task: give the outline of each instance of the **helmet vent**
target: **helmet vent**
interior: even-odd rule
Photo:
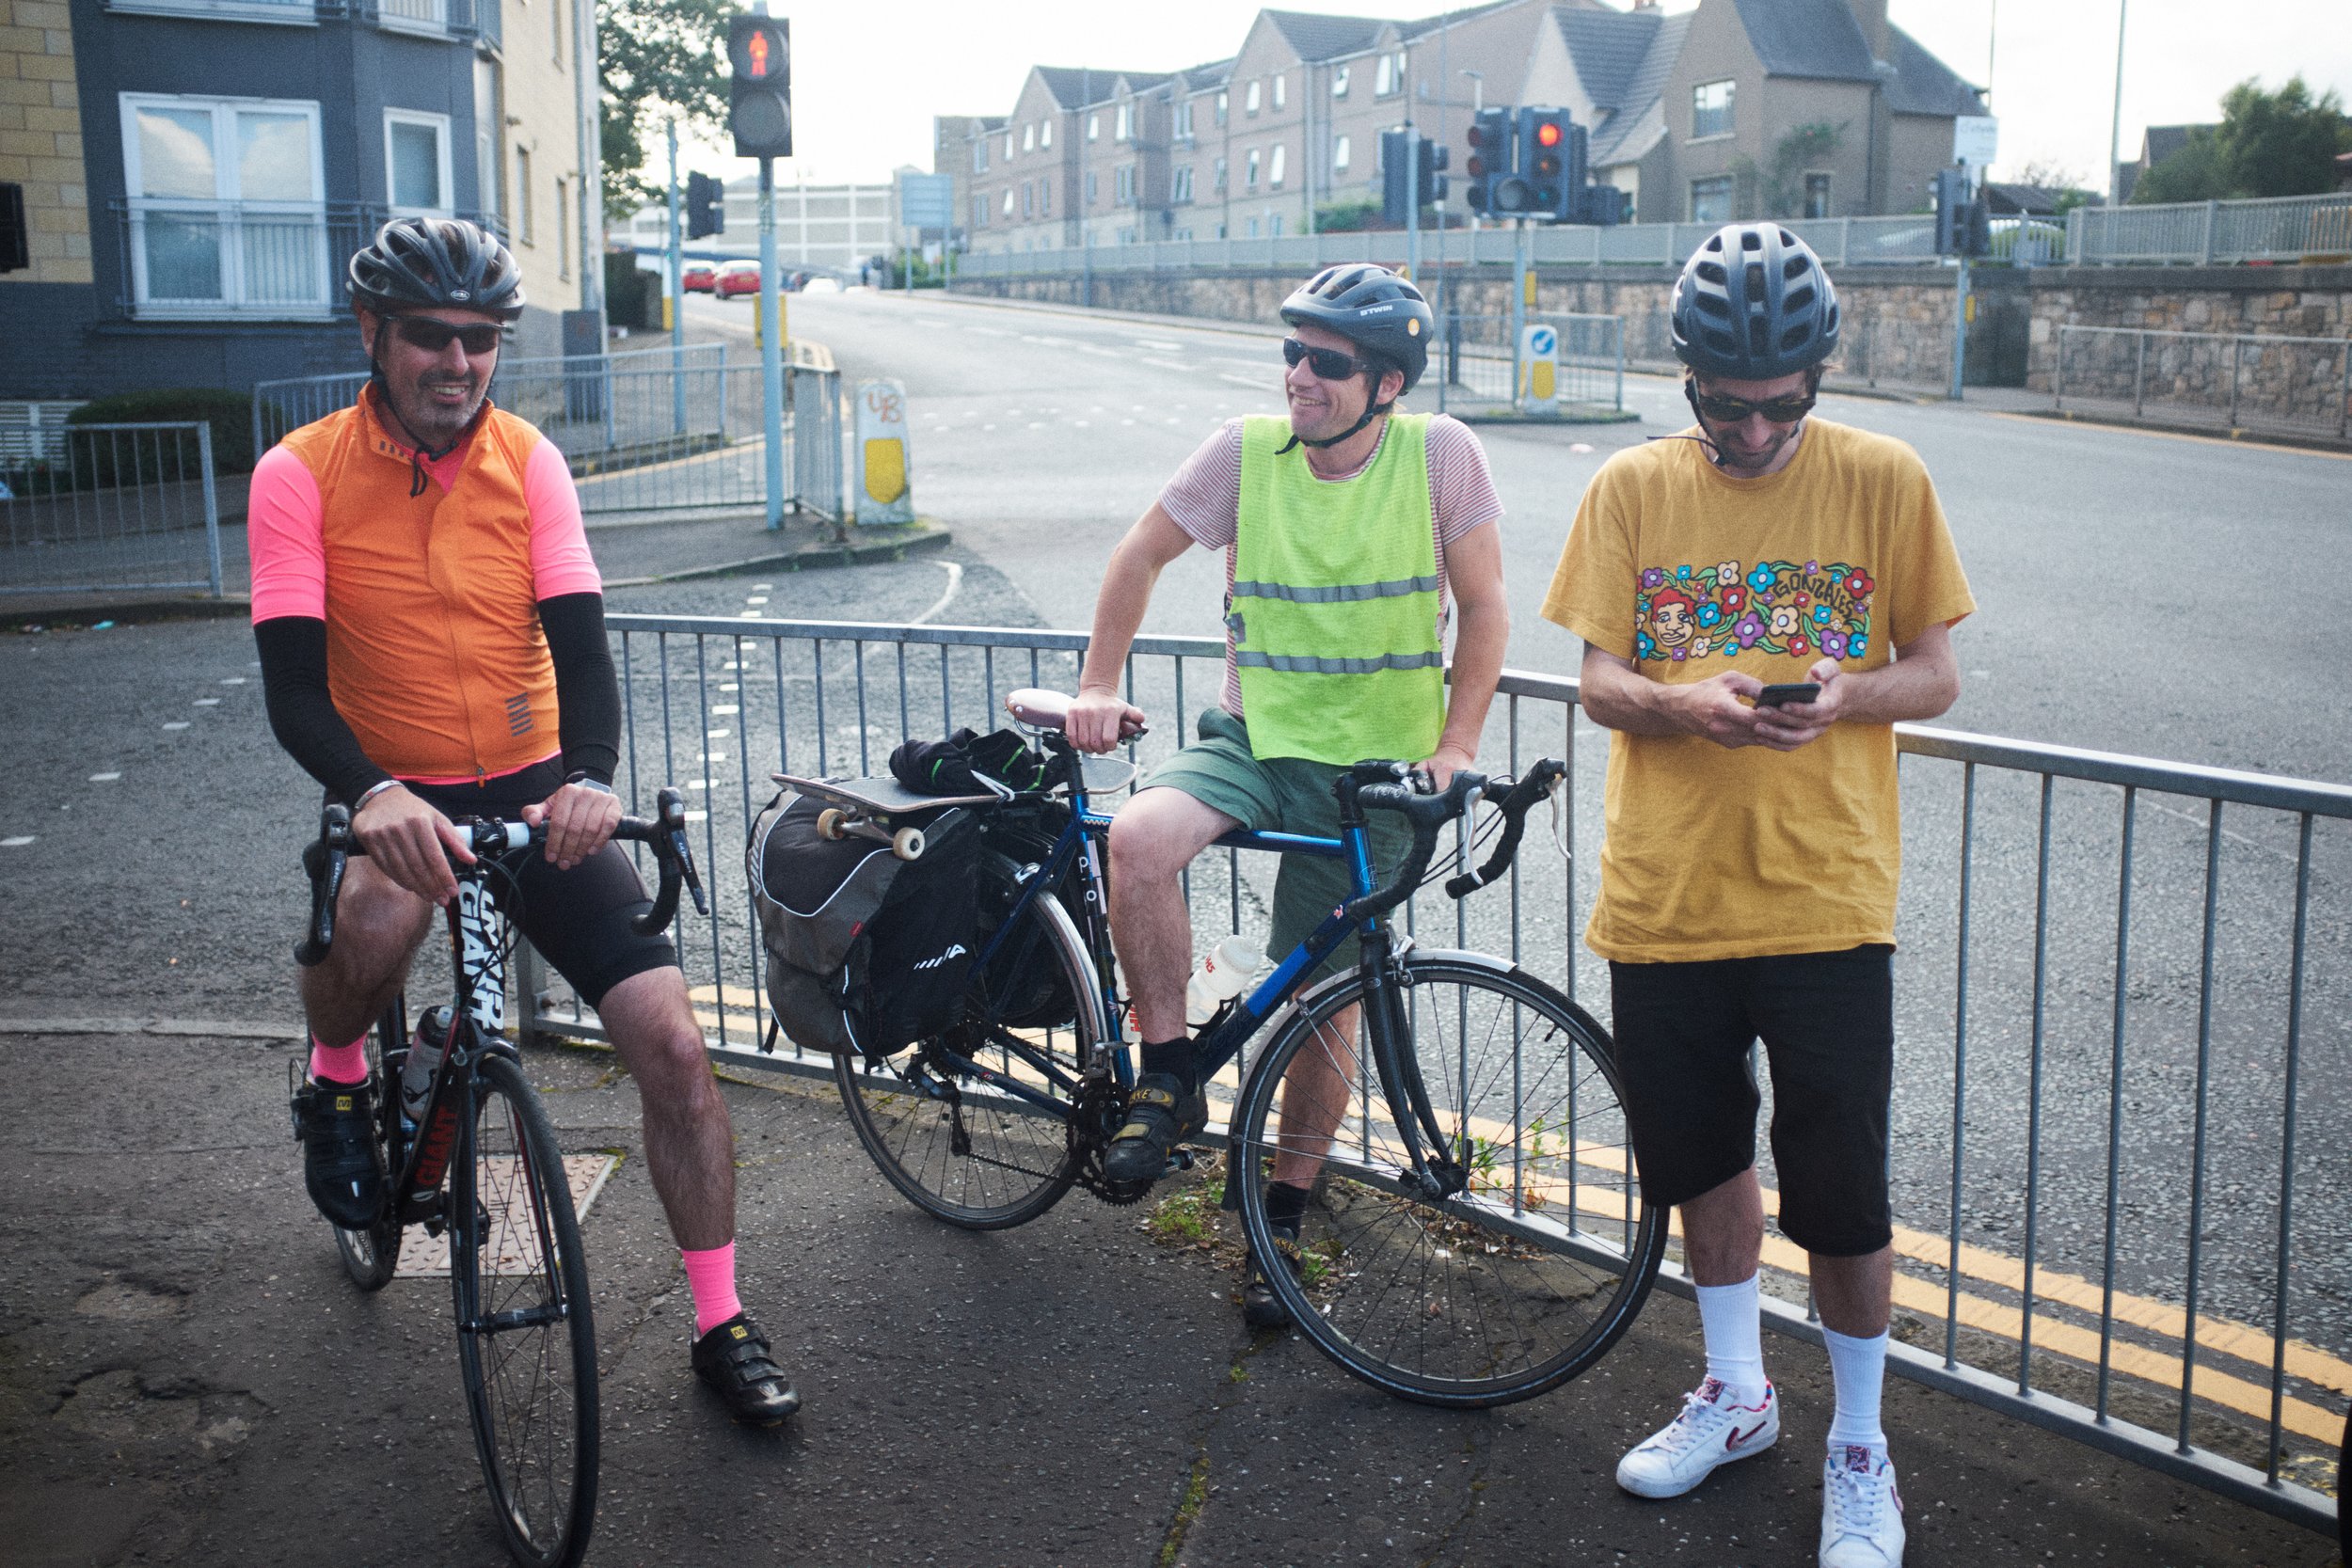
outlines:
[[[1804,310],[1813,304],[1816,296],[1815,290],[1808,284],[1789,290],[1784,294],[1783,307],[1785,310],[1792,312]]]

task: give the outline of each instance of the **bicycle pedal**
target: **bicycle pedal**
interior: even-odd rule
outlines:
[[[1172,1150],[1163,1175],[1178,1173],[1188,1173],[1195,1168],[1198,1156],[1194,1149],[1181,1146]]]

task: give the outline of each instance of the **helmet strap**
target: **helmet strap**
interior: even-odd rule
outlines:
[[[1320,451],[1340,444],[1355,436],[1375,419],[1390,413],[1394,402],[1383,403],[1368,400],[1366,410],[1353,425],[1340,435],[1321,439],[1308,439],[1295,434],[1278,451],[1277,455],[1283,455],[1300,445]],[[1376,398],[1378,380],[1387,373],[1385,368],[1373,373],[1372,391]]]

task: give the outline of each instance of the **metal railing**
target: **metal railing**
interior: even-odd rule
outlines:
[[[692,509],[726,511],[765,507],[764,397],[756,359],[730,359],[725,342],[639,350],[582,358],[521,358],[501,361],[489,390],[497,405],[533,424],[564,452],[579,487],[583,512],[596,515]],[[842,514],[838,372],[796,364],[789,370],[785,432],[795,509],[834,520]],[[290,431],[351,404],[370,376],[358,372],[260,383],[253,391],[254,451],[262,452]],[[795,438],[803,417],[822,422],[806,444]]]
[[[119,196],[108,202],[124,287],[113,302],[118,315],[136,320],[326,320],[350,307],[344,264],[389,214],[373,204],[342,202],[246,202]],[[499,230],[496,217],[471,213],[459,214]]]
[[[2249,262],[2352,261],[2352,193],[2288,198],[2138,206],[2077,208],[2068,214],[2068,253],[2077,264],[2225,264]]]
[[[2343,941],[2352,862],[2352,788],[1899,725],[1907,856],[1899,915],[1898,1047],[1891,1166],[1897,1223],[1895,1370],[2315,1528],[2333,1528],[2323,1493],[2352,1379],[2352,1326],[2335,1307],[2352,1287],[2352,1225],[2341,1151],[2352,1134],[2352,1106],[2334,1089],[2352,1070],[2352,946]],[[715,914],[678,929],[690,987],[715,1053],[730,1064],[823,1077],[831,1063],[785,1042],[762,1055],[769,1017],[740,845],[776,770],[836,775],[880,771],[899,736],[997,725],[1009,688],[1073,683],[1085,636],[1061,631],[770,621],[612,615],[627,709],[623,790],[642,800],[664,782],[688,786]],[[1420,942],[1495,951],[1606,1010],[1606,972],[1577,940],[1596,887],[1606,740],[1577,716],[1574,680],[1506,672],[1481,759],[1496,770],[1559,754],[1571,762],[1559,826],[1565,862],[1534,832],[1507,884],[1457,904],[1425,894],[1405,917]],[[1128,666],[1128,694],[1155,718],[1137,760],[1164,757],[1220,689],[1222,647],[1211,639],[1141,637]],[[1200,938],[1264,926],[1269,868],[1230,850],[1197,862],[1186,885]],[[1802,1304],[1803,1254],[1773,1236],[1768,1312],[1791,1333],[1818,1334]],[[561,993],[532,1008],[531,1029],[600,1038],[595,1018]]]
[[[21,457],[0,457],[0,594],[134,588],[202,588],[217,598],[223,591],[218,503],[209,422],[72,424],[45,438],[40,451]]]
[[[1448,313],[1440,321],[1437,334],[1438,409],[1511,403],[1516,384],[1525,379],[1510,316]],[[1552,406],[1564,415],[1623,410],[1624,321],[1615,315],[1528,312],[1520,325],[1550,326],[1558,337]]]
[[[2280,335],[2230,335],[2062,325],[2045,379],[2056,410],[2073,406],[2146,417],[2150,414],[2221,428],[2257,428],[2344,438],[2352,434],[2352,339],[2308,338]]]

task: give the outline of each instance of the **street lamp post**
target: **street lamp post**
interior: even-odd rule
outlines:
[[[2121,204],[2120,144],[2121,103],[2123,75],[2124,40],[2128,0],[2119,0],[2118,38],[2109,163],[2110,170],[2110,194],[2108,205],[2112,208]]]

